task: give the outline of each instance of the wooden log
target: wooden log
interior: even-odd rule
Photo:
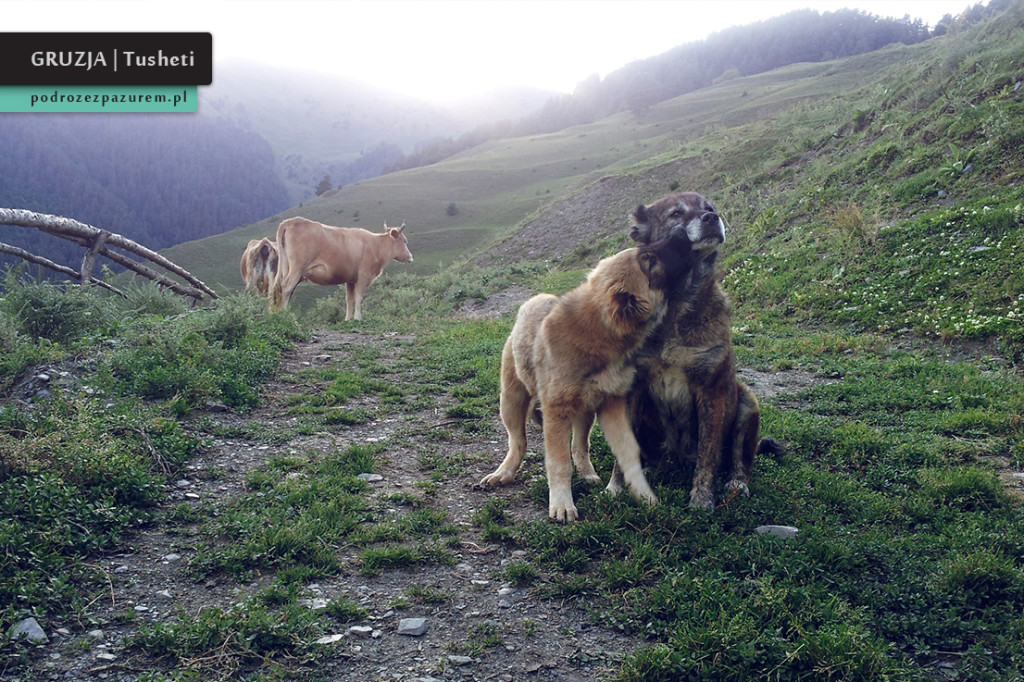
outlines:
[[[110,232],[101,229],[99,233],[94,239],[91,245],[87,250],[83,258],[80,270],[80,282],[85,283],[91,282],[92,277],[92,272],[94,267],[96,256],[106,240],[111,236]]]
[[[42,266],[76,279],[81,279],[81,273],[76,271],[71,268],[58,264],[43,257],[36,255],[14,246],[3,243],[0,243],[0,253],[7,253],[18,257],[29,262]],[[95,278],[90,278],[91,282],[117,294],[127,299],[129,297],[121,291],[106,282]]]
[[[120,235],[108,232],[103,242],[150,260],[168,271],[185,279],[193,287],[185,287],[159,275],[150,269],[120,256],[102,244],[95,252],[122,264],[133,263],[127,267],[179,293],[202,299],[204,293],[212,298],[218,298],[217,294],[200,280],[184,269],[155,252],[135,242]],[[43,214],[21,209],[0,208],[0,223],[35,228],[55,236],[75,241],[91,250],[103,230],[66,217]]]

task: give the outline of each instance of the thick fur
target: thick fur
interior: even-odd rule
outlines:
[[[267,295],[268,291],[277,272],[279,255],[276,243],[266,238],[250,240],[242,256],[240,263],[240,273],[245,286],[245,291],[250,294],[254,289],[261,295]]]
[[[635,382],[633,356],[660,321],[665,309],[664,288],[672,284],[681,264],[676,248],[683,240],[670,237],[650,246],[629,249],[600,262],[583,285],[560,297],[544,294],[533,297],[520,307],[515,324],[502,352],[500,410],[508,435],[508,453],[496,471],[483,478],[480,484],[493,487],[511,482],[521,466],[526,449],[526,422],[536,400],[543,416],[546,470],[549,487],[549,516],[557,521],[574,522],[579,516],[570,490],[574,461],[582,477],[593,482],[601,482],[589,459],[589,436],[596,415],[626,483],[636,498],[651,505],[658,501],[644,477],[638,445],[631,426],[627,398]]]
[[[692,245],[684,273],[666,293],[667,311],[662,325],[650,335],[637,358],[640,379],[631,400],[634,430],[646,458],[652,462],[669,458],[674,464],[693,463],[695,467],[690,497],[690,507],[711,509],[714,505],[714,481],[720,467],[729,471],[728,488],[747,494],[754,457],[758,452],[774,450],[777,444],[769,438],[759,442],[760,408],[755,394],[736,377],[735,357],[731,340],[731,305],[721,285],[722,275],[717,263],[718,247],[725,240],[725,227],[712,205],[698,193],[680,192],[665,197],[648,206],[640,205],[634,210],[631,237],[642,244],[658,240],[671,233],[685,232]],[[610,487],[621,486],[622,478],[614,471]]]

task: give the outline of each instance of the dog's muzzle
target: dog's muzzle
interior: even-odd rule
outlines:
[[[679,223],[671,229],[670,234],[675,237],[685,234],[693,250],[710,250],[725,242],[725,233],[724,224],[716,212],[705,212],[701,216],[693,218],[685,224]]]

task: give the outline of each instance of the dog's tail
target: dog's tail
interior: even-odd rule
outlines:
[[[761,438],[758,444],[756,452],[757,455],[768,454],[774,455],[776,456],[784,454],[789,448],[781,442],[767,436]]]

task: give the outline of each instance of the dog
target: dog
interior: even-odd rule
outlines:
[[[698,193],[677,191],[648,206],[641,204],[632,213],[631,239],[641,244],[656,242],[671,234],[684,233],[689,243],[684,273],[678,275],[674,286],[666,290],[667,310],[661,325],[651,333],[637,355],[638,384],[629,401],[634,431],[647,463],[695,464],[689,503],[692,508],[714,508],[714,482],[720,467],[729,470],[728,490],[749,495],[750,472],[756,454],[779,451],[779,443],[769,438],[759,440],[760,406],[751,389],[737,379],[731,336],[731,304],[721,285],[722,274],[717,262],[718,248],[725,241],[725,226],[712,204]],[[623,479],[616,467],[608,487],[614,491],[622,487]]]
[[[584,284],[559,297],[541,293],[520,306],[514,327],[503,348],[501,363],[500,415],[508,434],[508,453],[497,470],[481,479],[480,486],[504,485],[512,481],[520,467],[526,451],[526,421],[539,402],[544,437],[545,465],[549,488],[549,517],[560,522],[573,522],[579,517],[570,489],[574,462],[584,480],[601,483],[589,457],[589,436],[596,415],[625,482],[636,499],[653,506],[658,500],[643,474],[639,447],[631,425],[627,398],[634,385],[635,371],[633,356],[660,321],[666,309],[664,290],[674,286],[690,244],[680,231],[648,245],[628,249],[599,262]]]

